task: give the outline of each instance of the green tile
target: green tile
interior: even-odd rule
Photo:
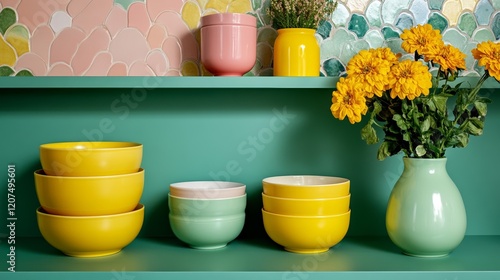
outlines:
[[[128,8],[132,3],[137,2],[144,2],[144,0],[114,0],[115,4],[119,4],[120,5],[126,10],[128,10]]]
[[[9,7],[5,7],[7,8],[3,8],[0,12],[0,34],[4,34],[7,29],[17,21],[17,16],[16,11]]]
[[[321,60],[325,60],[334,57],[339,57],[343,49],[343,47],[347,42],[356,40],[354,35],[343,28],[338,28],[335,32],[332,37],[327,38],[320,43],[320,52]]]
[[[434,29],[439,29],[442,34],[447,27],[448,29],[448,22],[446,18],[442,14],[438,12],[435,12],[431,14],[428,20],[428,23],[432,25]]]
[[[443,38],[443,41],[448,44],[450,44],[456,47],[462,51],[465,47],[468,41],[468,39],[465,34],[461,32],[455,28],[449,28],[442,34]]]
[[[476,6],[474,13],[476,16],[479,25],[488,25],[489,23],[490,18],[494,10],[493,6],[491,4],[488,0],[479,0],[479,1]]]
[[[274,42],[277,36],[277,31],[269,26],[258,29],[258,33],[257,42],[259,43],[266,42],[272,46],[274,45]]]
[[[339,57],[341,61],[347,64],[348,61],[355,55],[360,51],[364,49],[369,49],[370,47],[368,43],[364,40],[357,40],[359,41],[354,41],[348,42],[345,44],[342,52],[340,57]]]
[[[340,2],[339,1],[336,9],[332,15],[332,22],[333,22],[335,26],[339,27],[346,26],[347,24],[347,22],[350,16],[350,12],[349,11],[343,3]]]
[[[384,37],[386,40],[392,38],[399,38],[399,32],[393,29],[392,28],[392,27],[387,26],[383,28],[382,29],[382,33]]]
[[[371,48],[375,48],[382,47],[384,44],[385,40],[380,30],[376,29],[371,29],[373,30],[370,30],[365,34],[364,39],[367,41]]]
[[[323,68],[326,73],[326,76],[338,77],[339,76],[345,71],[345,67],[342,63],[341,61],[336,58],[332,58],[327,60],[323,63]]]
[[[408,29],[415,25],[412,17],[410,14],[406,13],[401,13],[398,17],[396,23],[396,27],[402,30]]]
[[[473,37],[474,40],[478,42],[489,41],[487,40],[493,41],[495,40],[495,36],[490,28],[482,27],[477,29]]]
[[[493,32],[496,39],[496,40],[500,40],[500,12],[498,12],[494,17],[492,23],[491,28]]]
[[[350,21],[349,22],[348,29],[352,32],[356,34],[358,38],[362,38],[366,33],[367,32],[369,27],[365,17],[361,15],[357,14],[353,14]]]
[[[416,25],[417,24],[424,24],[427,20],[429,16],[430,12],[430,10],[428,4],[426,0],[414,0],[410,8],[410,12],[411,12],[415,20]]]
[[[429,8],[432,10],[441,10],[444,2],[444,0],[429,0]]]
[[[494,6],[495,10],[500,10],[500,0],[492,0],[493,8]]]
[[[458,28],[470,36],[472,36],[472,35],[474,31],[477,27],[477,23],[475,18],[474,15],[469,12],[465,12],[459,17],[458,24]]]
[[[388,47],[393,51],[391,52],[398,53],[405,53],[401,46],[402,42],[403,41],[399,38],[391,38],[386,41],[387,47]]]
[[[382,18],[384,23],[390,24],[394,24],[395,21],[399,13],[403,10],[408,8],[410,3],[410,0],[385,0],[387,1],[383,1],[381,11]]]
[[[466,60],[465,58],[466,64],[466,69],[471,69],[475,71],[476,73],[478,72],[474,70],[474,65],[476,61],[473,57],[471,53],[472,49],[476,48],[477,47],[477,43],[475,42],[468,42],[463,49],[463,53],[467,55]]]
[[[332,29],[332,24],[328,21],[322,21],[318,27],[316,33],[317,33],[324,39],[328,38]]]
[[[367,18],[369,25],[373,27],[380,27],[382,22],[381,19],[381,1],[375,0],[377,1],[372,1],[367,8],[365,14]]]

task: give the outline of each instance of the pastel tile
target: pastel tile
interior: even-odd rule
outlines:
[[[343,49],[346,42],[356,40],[355,35],[349,32],[345,28],[337,29],[333,36],[326,39],[321,42],[320,47],[320,58],[322,61],[328,59],[332,57],[339,57],[341,54]]]
[[[432,10],[441,10],[444,0],[429,0],[429,8]]]
[[[148,65],[145,61],[135,61],[130,67],[128,72],[128,76],[154,76],[155,73],[153,71]]]
[[[14,24],[5,31],[4,38],[14,49],[17,57],[22,55],[30,50],[30,34],[26,27],[23,25],[18,24]]]
[[[2,0],[2,3],[0,3],[0,6],[6,7],[10,7],[16,9],[21,1],[22,0]]]
[[[367,7],[370,2],[370,0],[348,0],[350,1],[346,1],[346,4],[351,13],[357,13],[361,12],[361,13],[365,11]]]
[[[90,66],[83,74],[85,76],[107,76],[109,70],[112,64],[112,56],[109,52],[105,51],[97,54],[92,62]]]
[[[0,34],[2,34],[3,35],[8,28],[17,22],[17,15],[15,10],[9,7],[6,7],[0,11]]]
[[[441,14],[439,12],[435,12],[431,14],[428,20],[428,23],[432,25],[434,29],[439,29],[442,34],[447,27],[448,29],[448,22],[446,18]]]
[[[180,14],[182,9],[183,3],[184,5],[183,0],[167,0],[169,1],[161,0],[148,0],[147,2],[146,0],[146,5],[148,13],[152,22],[154,22],[160,14],[166,11],[171,11]]]
[[[146,59],[146,62],[148,66],[154,73],[154,75],[159,76],[163,76],[167,71],[170,68],[168,59],[163,51],[156,49],[157,50],[152,50],[148,55]]]
[[[412,14],[414,18],[416,24],[425,24],[430,13],[430,10],[428,5],[428,1],[424,0],[414,0],[412,4],[411,3],[410,11]]]
[[[127,15],[127,11],[123,9],[123,7],[119,5],[114,5],[112,9],[106,19],[104,23],[104,24],[109,31],[111,36],[112,37],[116,36],[117,33],[121,30],[127,27],[128,23]]]
[[[65,63],[61,62],[55,63],[57,64],[52,65],[47,74],[47,76],[74,76],[74,74],[72,71],[71,67]]]
[[[495,10],[499,10],[500,8],[500,0],[492,0],[493,8],[494,6]]]
[[[381,15],[381,8],[382,4],[380,0],[376,0],[371,2],[367,8],[367,9],[365,14],[369,24],[372,26],[376,27],[380,27],[382,22]]]
[[[331,19],[335,26],[338,27],[342,27],[347,25],[347,22],[350,16],[350,12],[344,4],[340,2],[339,1],[336,9],[332,15]]]
[[[257,41],[259,43],[266,43],[272,46],[274,45],[274,42],[277,36],[277,32],[274,28],[268,27],[264,27],[258,30]]]
[[[179,73],[180,75],[185,76],[198,76],[200,75],[200,71],[197,64],[193,61],[187,60],[182,65],[182,67]],[[169,76],[177,72],[170,71],[165,75]]]
[[[128,10],[127,18],[128,20],[128,27],[137,28],[145,37],[151,25],[151,22],[145,4],[141,2],[136,2],[132,4],[131,4]]]
[[[194,29],[198,27],[200,22],[201,12],[200,8],[197,2],[187,1],[184,5],[182,9],[182,18],[187,25],[188,25],[189,29]]]
[[[475,17],[472,13],[468,12],[462,14],[459,18],[458,23],[458,27],[461,31],[466,33],[468,36],[472,36],[472,35],[474,31],[477,27],[477,23]]]
[[[466,68],[472,70],[477,73],[478,72],[474,70],[474,65],[476,62],[476,61],[471,54],[472,49],[476,48],[477,47],[477,43],[475,42],[467,42],[462,51],[463,51],[463,53],[467,55],[466,60],[465,58],[466,64]]]
[[[169,37],[163,42],[162,49],[168,58],[169,64],[170,62],[170,67],[174,69],[180,69],[183,58],[182,49],[180,44],[176,37]]]
[[[358,38],[362,38],[366,33],[367,32],[369,27],[365,17],[361,15],[357,14],[353,14],[350,21],[349,22],[348,26],[348,30],[356,34]]]
[[[155,23],[163,25],[166,29],[169,36],[173,36],[179,39],[182,50],[182,55],[183,59],[190,59],[197,60],[199,56],[198,53],[198,47],[199,45],[193,34],[188,27],[181,18],[180,14],[168,11],[166,11],[159,15],[156,20]]]
[[[80,43],[84,40],[86,36],[81,29],[71,27],[62,30],[54,39],[51,45],[50,50],[49,65],[52,65],[58,62],[63,62],[69,65],[73,56],[77,49]]]
[[[64,11],[71,0],[66,0],[50,1],[50,4],[44,1],[28,1],[24,0],[19,3],[16,10],[19,16],[17,21],[22,24],[26,25],[29,30],[32,31],[38,26],[44,24],[48,24],[50,20],[52,14],[56,11]]]
[[[67,10],[68,14],[70,14],[71,17],[75,17],[83,11],[92,1],[93,0],[71,0],[67,6]]]
[[[345,71],[345,67],[340,60],[339,60],[335,58],[331,58],[333,59],[329,59],[323,63],[323,69],[326,73],[327,76],[332,76],[334,77],[339,76]]]
[[[212,9],[220,13],[223,13],[227,11],[227,8],[231,0],[210,0],[206,3],[205,8],[206,9]]]
[[[449,21],[449,24],[453,26],[457,24],[459,16],[462,11],[462,5],[460,1],[458,0],[446,0],[443,4],[442,10],[441,10],[443,15],[446,16]]]
[[[383,23],[390,24],[394,24],[397,17],[397,16],[401,11],[409,6],[410,0],[385,0],[387,1],[383,1],[381,10],[382,20],[383,18]]]
[[[408,29],[415,25],[414,19],[411,14],[409,14],[404,12],[400,14],[399,14],[396,21],[395,26],[401,30]]]
[[[491,27],[494,34],[496,40],[500,40],[500,13],[496,13],[496,14],[493,18]]]
[[[115,4],[119,4],[114,6],[119,6],[126,10],[128,9],[131,4],[138,2],[143,2],[146,0],[114,0]]]
[[[473,11],[476,5],[479,1],[480,0],[461,0],[462,9],[464,10],[468,10]],[[499,1],[497,0],[492,0],[492,2]]]
[[[17,60],[17,57],[15,49],[0,35],[0,65],[3,65],[14,66]]]
[[[164,26],[159,24],[154,24],[150,29],[147,35],[147,40],[149,45],[151,49],[154,49],[161,48],[164,41],[167,37],[168,37],[167,32]]]
[[[232,0],[228,5],[226,12],[237,13],[246,13],[252,10],[251,0]]]
[[[405,53],[401,46],[402,42],[403,41],[399,38],[391,38],[386,41],[387,48],[388,46],[392,51],[394,53]]]
[[[344,47],[340,56],[339,57],[340,60],[346,64],[351,58],[362,50],[369,49],[369,44],[364,40],[358,40],[356,41],[350,41],[345,43]]]
[[[448,28],[442,35],[443,41],[448,44],[452,45],[461,50],[465,47],[468,41],[468,39],[464,33],[460,32],[457,28],[453,27],[452,28]]]
[[[257,59],[262,67],[271,67],[272,62],[273,58],[273,49],[270,44],[266,43],[258,43],[257,46]]]
[[[109,69],[107,75],[108,76],[127,76],[128,72],[127,66],[125,63],[121,62],[115,62]]]
[[[79,76],[83,74],[90,66],[92,62],[97,55],[99,53],[107,50],[111,40],[110,36],[107,30],[102,27],[98,27],[85,39],[81,43],[71,61],[71,66],[75,75]]]
[[[376,29],[374,29],[369,31],[365,34],[364,38],[366,41],[370,46],[370,48],[378,48],[383,46],[385,41],[384,37],[380,30]]]
[[[332,24],[328,21],[322,21],[319,25],[316,31],[317,35],[318,34],[324,39],[330,36],[330,33],[332,29]]]
[[[493,13],[494,9],[490,2],[487,0],[479,0],[479,1],[476,6],[474,13],[476,16],[479,25],[488,25],[489,23],[490,18]]]
[[[65,28],[71,27],[72,23],[72,19],[70,15],[67,12],[63,11],[57,11],[52,14],[52,16],[50,22],[50,26],[54,32],[54,33],[58,33]]]
[[[187,75],[183,75],[179,70],[171,69],[164,75],[167,76],[189,76]],[[191,75],[194,76],[200,76],[198,75]]]
[[[39,56],[33,53],[26,53],[18,59],[16,64],[14,68],[15,72],[21,71],[23,69],[28,69],[35,76],[45,76],[47,73],[47,63]]]
[[[73,26],[82,29],[86,34],[90,34],[93,29],[103,24],[113,7],[113,0],[92,0],[80,13],[73,17]]]
[[[382,28],[382,33],[385,39],[387,40],[393,38],[399,38],[399,32],[391,27],[387,26]]]
[[[120,31],[111,41],[109,45],[109,50],[113,57],[113,61],[118,62],[122,62],[130,66],[134,62],[139,60],[143,61],[146,57],[150,49],[145,37],[135,28],[125,28]]]
[[[495,36],[491,29],[482,27],[477,29],[472,38],[474,39],[472,40],[479,42],[488,41],[495,41]]]
[[[30,39],[31,47],[31,53],[33,53],[40,57],[46,64],[49,60],[49,56],[50,46],[55,37],[55,35],[51,27],[47,25],[40,25],[34,30]]]

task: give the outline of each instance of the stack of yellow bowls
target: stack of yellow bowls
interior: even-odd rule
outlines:
[[[78,257],[93,257],[111,255],[120,251],[134,240],[142,227],[144,216],[144,205],[140,204],[144,183],[144,171],[141,167],[143,149],[142,144],[127,142],[62,142],[44,144],[40,146],[40,158],[42,169],[35,171],[34,175],[37,196],[41,206],[36,210],[38,226],[42,235],[49,244],[67,255]]]
[[[246,196],[246,185],[237,182],[217,181],[193,181],[189,182],[170,183],[170,191],[168,195],[169,219],[171,229],[176,237],[193,248],[200,249],[216,249],[224,247],[241,233],[245,220]]]
[[[296,253],[319,253],[327,251],[341,241],[345,236],[348,230],[350,219],[350,181],[344,178],[325,176],[277,176],[266,178],[262,181],[263,187],[262,197],[263,201],[263,207],[262,212],[265,231],[272,240],[282,246],[288,251]]]

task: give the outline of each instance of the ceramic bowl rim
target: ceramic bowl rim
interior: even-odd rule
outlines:
[[[73,142],[69,141],[67,142],[57,142],[41,144],[39,148],[49,151],[107,151],[119,151],[133,149],[142,148],[143,144],[135,142],[121,141],[77,141]],[[125,146],[111,147],[93,147],[81,149],[74,148],[79,144],[89,144],[87,143],[101,144],[105,145],[107,144],[120,143]],[[62,145],[68,145],[71,144],[75,144],[71,147],[66,148],[57,146]]]
[[[348,215],[351,213],[351,209],[350,209],[346,212],[338,214],[332,215],[319,215],[301,216],[293,215],[279,214],[271,212],[268,211],[263,208],[260,210],[267,215],[285,218],[307,219],[317,219],[332,218],[344,216]]]
[[[350,183],[350,179],[342,177],[331,176],[321,175],[281,175],[277,176],[273,176],[265,178],[261,182],[267,184],[276,186],[291,187],[303,188],[305,187],[309,188],[324,187],[332,187],[342,185],[348,183]],[[339,180],[339,182],[332,183],[314,184],[293,185],[291,184],[275,181],[276,180],[284,178],[292,178],[295,177],[300,177],[321,178],[325,178],[330,179]]]
[[[247,195],[245,192],[243,195],[227,197],[223,197],[219,198],[220,197],[214,198],[202,198],[186,197],[182,197],[173,195],[172,196],[170,192],[168,193],[168,197],[171,197],[175,199],[189,201],[216,201],[233,200],[241,199],[247,197]]]
[[[275,196],[270,195],[263,192],[261,193],[263,197],[267,197],[274,200],[284,201],[299,202],[316,202],[335,201],[347,199],[350,199],[351,195],[351,193],[348,194],[348,195],[336,197],[328,198],[291,198]]]
[[[48,213],[44,210],[42,206],[41,206],[36,209],[36,213],[37,215],[41,215],[52,218],[63,219],[76,220],[85,219],[89,220],[92,219],[96,219],[111,218],[130,215],[134,214],[138,212],[144,212],[145,210],[145,205],[141,203],[138,203],[138,204],[134,210],[122,213],[106,215],[95,215],[75,216],[61,215]]]
[[[122,178],[140,175],[141,173],[145,173],[145,170],[142,168],[138,168],[140,169],[136,172],[127,173],[121,174],[110,175],[84,176],[70,176],[50,175],[46,174],[44,170],[43,169],[39,169],[34,172],[34,175],[43,178],[52,178],[60,180],[85,180],[106,179],[110,179],[119,177]]]

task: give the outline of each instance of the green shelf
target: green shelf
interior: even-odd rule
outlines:
[[[287,252],[269,239],[237,239],[224,248],[216,250],[200,250],[189,248],[175,238],[138,238],[118,254],[96,258],[78,258],[66,256],[50,246],[41,238],[17,238],[16,243],[16,273],[4,271],[0,274],[1,279],[101,279],[105,280],[140,279],[225,279],[335,279],[343,280],[358,279],[410,280],[415,279],[472,279],[500,279],[500,262],[497,255],[500,250],[500,236],[466,236],[460,246],[448,256],[440,258],[419,258],[403,255],[391,242],[387,237],[347,237],[326,253],[306,255]],[[1,242],[2,253],[7,251],[7,243]]]

